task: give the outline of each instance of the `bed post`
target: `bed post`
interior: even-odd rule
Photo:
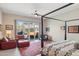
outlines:
[[[43,17],[41,15],[41,47],[42,49],[44,45],[43,40]],[[43,56],[42,52],[41,51],[41,56]]]
[[[65,21],[65,40],[67,40],[67,21]]]

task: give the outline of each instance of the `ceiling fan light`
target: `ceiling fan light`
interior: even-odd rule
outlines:
[[[39,15],[36,13],[33,15],[36,17]]]
[[[36,17],[37,17],[37,15],[33,15]]]

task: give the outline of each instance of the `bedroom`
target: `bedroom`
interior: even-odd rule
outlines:
[[[43,48],[43,46],[41,45],[50,46],[53,44],[57,46],[54,47],[58,47],[57,51],[54,51],[58,54],[60,52],[59,56],[60,54],[60,56],[66,54],[66,52],[62,52],[64,53],[62,55],[60,51],[59,51],[60,49],[64,50],[63,47],[64,49],[64,45],[65,47],[66,45],[65,50],[67,49],[67,55],[71,56],[69,55],[73,54],[71,55],[79,55],[79,54],[77,54],[75,53],[79,51],[79,50],[76,51],[72,54],[71,52],[75,51],[71,49],[74,48],[74,45],[78,46],[76,47],[78,50],[79,32],[78,34],[79,30],[79,26],[78,28],[79,23],[78,22],[79,20],[78,20],[79,18],[78,17],[79,13],[78,9],[79,11],[79,4],[73,3],[75,4],[70,3],[73,5],[70,5],[64,8],[60,8],[62,9],[55,12],[50,15],[46,15],[48,16],[44,18],[46,19],[43,19],[44,20],[44,24],[41,20],[43,20],[41,19],[41,15],[46,14],[44,13],[48,13],[53,10],[57,9],[61,7],[70,4],[68,3],[36,3],[30,4],[32,3],[26,4],[28,3],[21,3],[23,4],[19,3],[20,4],[16,3],[11,3],[5,4],[7,3],[3,3],[1,4],[0,5],[0,23],[3,28],[1,28],[0,35],[0,39],[2,39],[4,37],[8,36],[8,37],[17,41],[19,40],[17,39],[25,39],[23,36],[25,35],[22,36],[22,38],[20,35],[20,38],[16,38],[16,30],[18,33],[18,29],[17,31],[15,27],[16,27],[15,19],[16,20],[23,20],[20,22],[24,21],[22,22],[26,22],[25,25],[27,28],[27,23],[30,23],[27,21],[30,21],[32,23],[39,24],[39,26],[36,25],[36,26],[34,24],[34,28],[32,28],[32,32],[33,31],[30,35],[30,31],[31,31],[29,27],[32,27],[33,27],[31,23],[31,26],[29,24],[28,29],[29,29],[28,34],[28,36],[27,33],[26,34],[26,38],[27,40],[27,36],[30,38],[25,42],[25,41],[22,43],[18,43],[20,47],[28,47],[26,48],[19,49],[21,50],[20,52],[24,54],[21,56],[26,56],[30,55],[35,56],[42,54],[41,48]],[[17,57],[18,53],[18,52],[15,51],[19,47],[16,47],[16,49],[11,50],[7,49],[9,50],[0,50],[0,52],[3,52],[0,55],[5,55],[8,53],[6,52],[10,52],[14,51],[14,52],[12,53],[15,53],[14,56],[15,54]],[[38,35],[39,33],[39,38],[38,40],[34,38],[36,37],[35,34],[36,34],[35,30],[36,28],[35,27],[37,26],[38,27],[37,29],[40,29],[37,32],[39,32]],[[76,30],[74,29],[72,27],[73,30],[71,30],[70,28],[71,32],[70,34],[68,30],[69,28],[69,26],[76,26]],[[7,28],[6,30],[7,27],[4,25],[11,25],[13,26],[8,26],[9,32],[6,32]],[[50,49],[49,53],[52,53],[52,54],[49,54],[50,57],[50,55],[53,56],[53,51],[55,50],[51,51]],[[46,50],[44,54],[48,56],[47,52]],[[34,43],[34,42],[37,44],[28,44],[32,42]],[[33,54],[30,52],[27,51],[36,51],[34,52],[33,53]],[[72,19],[73,20],[76,19],[77,21],[72,21]],[[4,49],[5,48],[7,47],[4,47],[5,43],[3,46]],[[11,52],[11,54],[7,54],[9,55],[13,55]],[[70,22],[67,20],[71,20],[71,21],[72,22]],[[22,35],[22,32],[21,30],[20,33]],[[67,21],[66,24],[64,21]],[[25,27],[21,28],[21,29],[25,29],[23,28]],[[33,37],[33,41],[31,38]],[[46,39],[43,41],[41,40]],[[38,45],[39,40],[40,42]],[[52,17],[54,19],[51,19]],[[76,31],[76,32],[73,31],[74,30]],[[74,43],[76,42],[77,44]],[[48,49],[50,48],[49,46]],[[29,50],[32,49],[34,50]],[[50,19],[48,19],[49,17]],[[64,25],[68,25],[66,26]],[[68,48],[67,46],[68,44]],[[24,31],[23,33],[24,34]],[[32,34],[32,37],[31,36]],[[29,48],[30,47],[32,48]],[[56,54],[55,55],[56,57]]]
[[[78,29],[79,22],[78,24],[79,19],[78,14],[79,16],[79,11],[78,13],[79,8],[76,8],[72,10],[70,10],[67,12],[63,12],[63,10],[67,10],[69,7],[70,9],[75,7],[72,7],[73,3],[71,6],[63,8],[54,12],[52,11],[48,12],[44,17],[46,17],[46,16],[50,18],[46,18],[45,23],[46,21],[46,28],[49,28],[47,29],[49,30],[44,33],[47,34],[47,35],[52,37],[52,41],[53,41],[51,44],[44,46],[43,52],[44,54],[43,55],[49,56],[47,55],[52,56],[53,55],[54,56],[58,56],[56,55],[62,56],[63,54],[63,57],[66,53],[67,52],[68,55],[71,54],[71,56],[76,55],[78,55],[78,51],[73,52],[72,50],[72,52],[69,50],[69,52],[67,51],[66,52],[64,51],[72,48],[73,50],[73,48],[77,48],[78,50],[79,38],[79,33],[78,35],[79,31],[79,27]],[[60,15],[52,16],[57,13],[61,13]],[[74,44],[69,43],[71,42]],[[74,5],[74,6],[78,7],[75,5]],[[55,50],[58,49],[57,51]],[[69,46],[70,44],[70,48]],[[64,46],[64,50],[63,48]],[[63,51],[61,51],[62,49]],[[67,44],[69,45],[66,45]],[[55,45],[57,46],[54,46]],[[45,52],[46,51],[48,52]]]

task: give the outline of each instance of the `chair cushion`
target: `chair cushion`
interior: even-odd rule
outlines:
[[[18,47],[20,48],[24,47],[28,47],[30,44],[31,43],[27,40],[18,40]]]
[[[16,42],[14,41],[9,41],[7,42],[1,42],[1,49],[9,49],[16,48]]]

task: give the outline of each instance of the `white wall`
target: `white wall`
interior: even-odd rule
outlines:
[[[64,30],[61,29],[61,26],[64,26],[64,22],[53,20],[52,19],[48,19],[47,22],[47,27],[49,27],[49,30],[48,35],[52,36],[52,39],[55,41],[59,41],[64,40]]]
[[[75,40],[79,41],[79,33],[68,33],[67,31],[67,39],[70,40]],[[74,21],[66,23],[69,25],[67,26],[78,25],[79,25],[79,19],[78,21]]]
[[[2,12],[0,10],[0,24],[2,24]],[[0,38],[2,38],[2,32],[0,32]]]
[[[75,9],[71,11],[60,15],[53,18],[57,18],[63,20],[64,20],[77,19],[79,19],[79,8],[77,9]],[[79,33],[68,33],[67,31],[68,36],[67,34],[67,39],[70,40],[75,40],[79,41]],[[79,21],[72,21],[67,23],[68,26],[73,25],[79,25]]]
[[[12,14],[3,13],[3,20],[2,20],[4,28],[3,35],[3,36],[7,36],[6,35],[5,25],[13,25],[13,28],[11,36],[13,38],[15,38],[15,20],[19,20],[30,21],[36,22],[40,23],[40,19],[28,17],[24,16],[20,16]]]

